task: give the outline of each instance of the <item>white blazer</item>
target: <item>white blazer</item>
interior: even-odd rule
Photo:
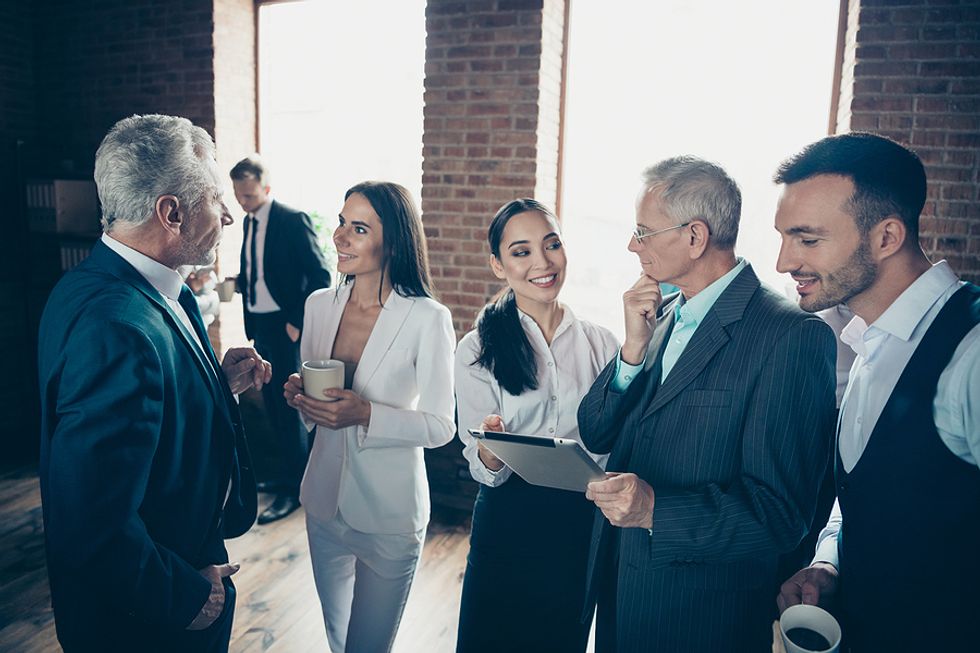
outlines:
[[[319,425],[301,487],[300,499],[307,512],[321,521],[332,519],[339,510],[347,524],[359,531],[376,534],[403,534],[417,532],[427,525],[430,513],[429,494],[422,449],[438,447],[450,442],[454,434],[453,361],[455,338],[449,309],[430,298],[405,298],[392,291],[379,315],[366,344],[352,381],[352,390],[371,403],[370,427],[355,426],[334,430]],[[350,284],[340,288],[318,290],[307,298],[300,351],[303,360],[330,358],[341,318],[350,294]]]

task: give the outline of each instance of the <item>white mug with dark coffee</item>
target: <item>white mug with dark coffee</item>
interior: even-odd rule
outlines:
[[[782,613],[779,622],[783,643],[786,653],[838,653],[841,639],[841,629],[835,618],[828,612],[814,605],[795,605],[788,608]]]
[[[332,359],[306,361],[302,363],[301,372],[305,396],[324,401],[336,401],[337,399],[325,397],[323,391],[330,388],[343,389],[345,380],[345,367],[343,361]]]

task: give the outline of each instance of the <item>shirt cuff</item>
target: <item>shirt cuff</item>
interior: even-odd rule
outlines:
[[[816,547],[815,554],[810,565],[820,562],[829,563],[839,570],[840,566],[839,562],[838,547],[838,532],[829,534],[819,541]]]
[[[478,467],[474,470],[471,465],[471,472],[474,477],[474,479],[490,487],[498,487],[508,480],[512,472],[506,465],[499,470],[494,471],[484,465],[482,461],[478,459],[476,465]]]
[[[643,368],[645,362],[645,358],[635,365],[626,363],[622,360],[621,348],[616,357],[616,368],[614,376],[610,383],[610,389],[617,394],[621,394],[626,391],[634,379],[640,372]]]

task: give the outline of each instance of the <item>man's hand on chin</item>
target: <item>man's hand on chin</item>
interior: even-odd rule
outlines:
[[[612,525],[625,528],[639,528],[652,529],[655,494],[651,486],[633,473],[607,473],[608,478],[602,481],[596,481],[589,484],[586,491],[586,498],[595,503]]]
[[[253,347],[239,347],[229,349],[224,356],[221,366],[233,394],[239,394],[251,387],[259,390],[267,383],[271,381],[271,364],[263,359]]]

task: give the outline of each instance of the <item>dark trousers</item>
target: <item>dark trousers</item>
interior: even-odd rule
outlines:
[[[598,584],[596,614],[595,653],[616,653],[617,645],[616,601],[618,585],[617,581],[618,573],[618,532],[614,529],[610,529],[607,539],[600,548],[597,561],[598,569],[595,580]]]
[[[273,479],[281,486],[283,494],[298,496],[300,483],[308,460],[308,436],[297,411],[288,406],[283,395],[283,386],[289,375],[298,371],[300,367],[299,343],[291,341],[286,332],[286,321],[282,312],[264,314],[251,314],[250,319],[255,327],[255,347],[259,354],[272,365],[272,379],[262,390],[264,403],[270,425],[273,429],[280,458],[278,472]]]

